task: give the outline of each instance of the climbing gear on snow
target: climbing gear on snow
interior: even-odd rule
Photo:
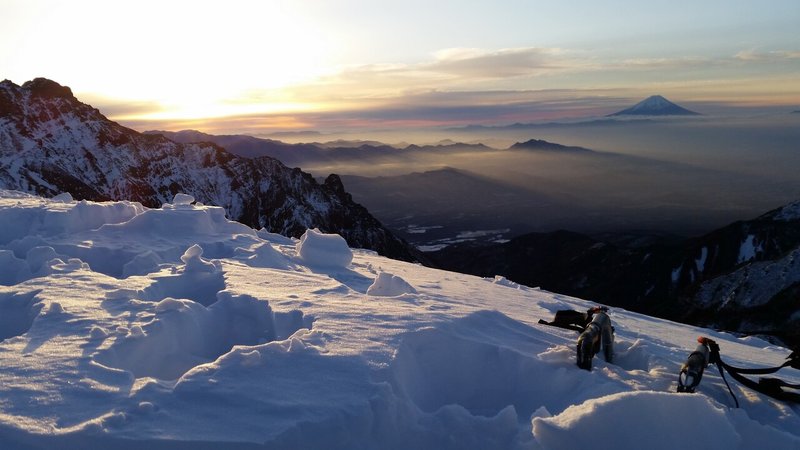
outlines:
[[[710,352],[707,341],[702,337],[698,337],[698,345],[695,351],[691,353],[679,372],[677,393],[693,393],[700,382],[705,368],[710,362]]]
[[[612,362],[613,358],[613,352],[614,330],[609,317],[607,307],[596,307],[586,311],[594,316],[591,321],[587,326],[585,330],[579,337],[577,343],[577,363],[578,367],[590,371],[594,355],[598,353],[602,344],[605,358],[608,363]]]
[[[581,332],[583,332],[592,319],[591,309],[586,312],[581,312],[573,310],[560,310],[555,313],[554,321],[548,322],[541,319],[537,322],[540,324],[549,325]]]
[[[755,368],[749,369],[734,367],[721,360],[719,345],[711,339],[702,336],[698,338],[699,346],[689,357],[679,373],[678,392],[694,392],[702,377],[703,369],[709,364],[716,364],[721,375],[738,409],[739,403],[725,377],[725,370],[737,381],[747,387],[779,400],[791,401],[800,403],[800,393],[788,392],[783,388],[800,390],[800,384],[792,384],[776,378],[760,378],[758,382],[752,380],[742,375],[761,375],[774,373],[785,367],[800,369],[800,354],[797,350],[793,351],[782,365],[768,368]]]

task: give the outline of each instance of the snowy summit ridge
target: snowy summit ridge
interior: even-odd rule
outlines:
[[[177,195],[161,208],[149,208],[136,202],[77,202],[65,193],[54,200],[14,191],[0,191],[0,299],[0,448],[10,450],[96,448],[134,449],[217,448],[250,449],[581,449],[598,447],[618,449],[800,449],[798,406],[779,402],[730,381],[742,407],[736,410],[720,376],[708,369],[696,394],[675,394],[678,370],[702,333],[718,342],[725,362],[741,367],[770,367],[781,363],[789,352],[756,338],[741,338],[612,308],[610,315],[616,330],[614,364],[597,357],[591,372],[575,366],[576,332],[537,324],[562,309],[586,311],[593,303],[518,285],[502,277],[482,278],[431,269],[347,247],[339,236],[308,229],[300,240],[256,230],[225,218],[223,208],[196,204],[189,195]],[[800,375],[787,370],[780,378],[799,383]]]
[[[631,107],[609,115],[610,116],[623,116],[627,115],[648,116],[654,116],[699,115],[699,113],[686,109],[668,100],[660,95],[653,95]]]

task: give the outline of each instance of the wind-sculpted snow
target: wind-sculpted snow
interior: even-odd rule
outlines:
[[[155,272],[161,263],[177,263],[186,249],[196,244],[202,245],[206,255],[213,257],[233,257],[238,246],[246,248],[259,242],[253,229],[227,219],[223,208],[190,204],[188,196],[180,198],[181,203],[165,204],[161,209],[150,209],[133,202],[70,202],[34,200],[17,207],[19,193],[11,191],[0,191],[0,221],[13,225],[0,231],[0,244],[6,244],[16,258],[26,260],[31,265],[29,278],[46,269],[46,253],[51,259],[59,254],[63,259],[71,257],[81,259],[96,271],[115,277],[124,277]],[[12,257],[0,253],[0,258]]]
[[[392,380],[398,392],[408,397],[422,410],[432,413],[447,405],[459,405],[475,416],[493,417],[511,405],[519,420],[526,418],[542,407],[552,411],[562,410],[576,399],[569,392],[589,382],[584,373],[573,369],[569,352],[539,352],[541,346],[547,348],[551,338],[549,334],[513,320],[499,313],[486,311],[474,314],[462,320],[408,334],[404,339],[391,366]],[[620,384],[617,389],[625,389]]]
[[[39,313],[43,306],[42,304],[37,302],[36,295],[38,291],[24,293],[6,292],[0,292],[0,341],[8,338],[22,335],[29,330],[35,318]]]
[[[587,310],[590,302],[519,285],[502,278],[481,278],[430,269],[343,246],[340,238],[309,230],[303,242],[226,221],[216,210],[179,196],[165,208],[150,209],[131,203],[98,203],[43,199],[5,191],[0,196],[0,216],[28,220],[29,228],[11,226],[0,230],[0,246],[5,286],[0,286],[0,449],[148,448],[155,449],[473,449],[672,448],[793,449],[800,447],[798,408],[731,384],[742,406],[737,411],[719,375],[708,369],[696,394],[675,394],[677,372],[701,333],[718,341],[725,361],[742,367],[765,367],[780,364],[789,352],[752,337],[743,339],[615,309],[610,312],[616,330],[614,363],[597,358],[590,372],[575,367],[576,332],[537,324],[562,309]],[[787,368],[780,377],[797,384],[800,375]],[[58,218],[54,227],[38,226],[44,216]]]
[[[164,380],[177,379],[191,368],[210,362],[227,353],[236,345],[251,346],[280,339],[284,339],[305,325],[301,312],[294,317],[287,315],[276,317],[267,302],[245,295],[235,296],[228,292],[222,291],[217,294],[218,301],[207,308],[190,300],[167,297],[152,306],[140,303],[156,313],[154,319],[146,324],[128,329],[106,350],[100,352],[94,360],[109,366],[129,371],[137,377],[152,377]],[[261,361],[255,349],[250,355],[250,363]]]
[[[202,258],[203,250],[200,246],[195,244],[187,250],[181,257],[183,264],[164,274],[159,273],[152,276],[154,283],[144,290],[143,297],[149,300],[156,301],[169,297],[180,298],[185,298],[206,306],[210,305],[216,301],[217,293],[225,288],[224,276],[221,263],[218,259],[210,261]]]

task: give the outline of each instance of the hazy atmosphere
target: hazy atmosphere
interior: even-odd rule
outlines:
[[[98,0],[1,0],[0,5],[0,75],[19,83],[44,75],[72,88],[78,97],[123,124],[141,131],[152,129],[197,129],[214,134],[268,135],[273,132],[307,130],[334,131],[525,122],[586,117],[611,113],[655,93],[706,114],[735,114],[758,111],[784,112],[800,107],[800,53],[796,31],[800,4],[791,0],[756,4],[745,0],[646,4],[620,0],[605,2],[580,1],[566,3],[518,0],[487,2],[445,0],[433,3],[414,0],[401,2],[349,0],[335,2],[235,0],[224,4],[208,1],[150,1],[111,3]]]

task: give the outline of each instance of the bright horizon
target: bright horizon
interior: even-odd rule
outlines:
[[[625,107],[650,95],[660,94],[687,107],[714,113],[734,111],[789,111],[800,108],[800,47],[795,26],[800,22],[800,2],[772,1],[767,9],[746,1],[672,2],[668,5],[646,5],[635,2],[570,2],[570,6],[534,1],[471,2],[443,1],[430,4],[419,1],[393,2],[348,0],[336,2],[294,1],[232,1],[220,6],[216,1],[127,2],[28,0],[0,0],[0,76],[19,84],[36,77],[46,77],[70,87],[79,99],[96,107],[112,119],[139,130],[195,128],[205,132],[260,134],[300,130],[349,130],[527,122],[603,115]]]

